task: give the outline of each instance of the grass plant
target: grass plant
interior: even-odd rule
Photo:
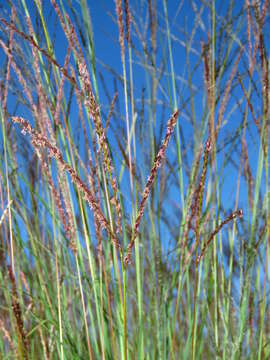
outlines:
[[[0,8],[0,52],[1,56],[0,117],[1,124],[0,203],[0,359],[143,359],[270,359],[269,247],[270,243],[269,116],[269,55],[270,7],[268,1],[229,1],[223,6],[214,0],[169,2],[117,0],[103,3],[102,23],[97,24],[91,16],[100,5],[85,0],[73,1],[8,0]],[[111,63],[106,51],[100,53],[100,40],[106,33],[106,49],[118,47],[118,64]],[[101,36],[98,32],[101,26],[105,33]]]

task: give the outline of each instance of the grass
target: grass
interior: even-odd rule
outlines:
[[[270,358],[269,257],[270,221],[269,212],[269,63],[267,38],[270,15],[268,2],[231,1],[222,7],[214,1],[196,2],[117,1],[104,3],[102,26],[106,35],[106,49],[118,47],[119,63],[115,65],[104,51],[99,55],[100,39],[91,15],[96,8],[91,2],[20,0],[6,3],[0,14],[1,83],[0,244],[0,359],[266,359]]]

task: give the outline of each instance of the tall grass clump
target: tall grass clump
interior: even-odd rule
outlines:
[[[190,1],[171,2],[118,0],[114,2],[7,0],[0,8],[0,52],[1,56],[0,89],[1,146],[0,179],[0,359],[270,359],[269,247],[270,243],[269,118],[269,56],[270,6],[267,0],[256,2],[248,0],[238,2]]]

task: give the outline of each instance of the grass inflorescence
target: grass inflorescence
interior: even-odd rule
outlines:
[[[232,1],[222,7],[215,1],[143,2],[116,0],[112,2],[63,1],[15,0],[0,8],[0,48],[1,58],[0,93],[1,143],[0,188],[0,359],[266,359],[270,358],[269,247],[270,242],[269,153],[269,48],[267,41],[270,22],[269,2]]]

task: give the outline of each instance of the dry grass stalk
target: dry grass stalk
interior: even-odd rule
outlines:
[[[245,179],[246,179],[248,187],[248,196],[250,209],[254,208],[253,207],[253,195],[252,197],[253,191],[253,186],[254,182],[251,169],[249,160],[248,155],[246,140],[244,139],[243,138],[242,144],[243,158],[244,156],[243,162],[244,162],[243,166]]]
[[[8,212],[8,211],[12,204],[13,200],[10,200],[3,212],[3,213],[0,219],[0,228],[2,224]]]
[[[31,35],[30,36],[21,31],[16,28],[16,26],[11,23],[8,23],[5,19],[1,18],[0,17],[0,21],[7,27],[8,27],[13,30],[24,39],[30,43],[35,47],[47,58],[49,62],[56,66],[59,70],[59,71],[63,73],[72,84],[76,86],[75,78],[74,80],[61,65],[46,51],[40,47]]]
[[[109,126],[109,122],[111,117],[113,113],[115,104],[118,97],[118,92],[116,92],[112,100],[109,111],[106,121],[104,129],[104,137],[106,140],[106,134]]]
[[[263,124],[262,145],[263,149],[265,158],[267,158],[267,151],[268,141],[269,127],[267,124],[268,117],[269,111],[269,62],[268,62],[266,50],[264,42],[264,37],[262,33],[260,35],[260,39],[259,46],[261,63],[262,73],[263,78],[262,79],[262,96],[263,118]]]
[[[14,350],[14,343],[13,343],[11,334],[9,332],[6,328],[4,323],[0,318],[0,330],[2,331],[4,339],[6,339],[8,342],[12,350],[13,348]]]
[[[61,101],[63,97],[63,93],[64,87],[65,76],[62,76],[58,89],[60,90],[57,93],[56,107],[54,115],[54,123],[56,127],[60,122],[60,111]],[[71,49],[69,45],[67,51],[63,68],[64,68],[67,73],[67,71],[71,53]],[[74,77],[75,79],[75,75],[74,73]]]
[[[58,175],[58,182],[62,185],[59,187],[63,190],[61,190],[65,207],[67,217],[66,224],[65,232],[66,232],[68,240],[69,240],[69,246],[71,250],[72,250],[74,254],[77,254],[76,236],[76,232],[75,227],[73,222],[72,209],[70,200],[69,195],[69,191],[67,181],[65,176],[64,176],[59,177]]]
[[[20,338],[22,345],[22,350],[23,358],[27,360],[28,358],[28,343],[25,332],[20,303],[18,301],[18,297],[15,277],[13,272],[11,266],[8,266],[8,272],[12,287],[12,310],[16,320],[19,338]]]
[[[189,197],[187,200],[187,204],[186,208],[192,210],[187,214],[185,224],[185,230],[183,234],[182,241],[181,243],[183,244],[182,249],[182,253],[188,242],[188,234],[192,227],[192,221],[195,215],[196,210],[196,206],[194,206],[194,202],[197,192],[197,188],[195,188],[196,184],[196,180],[198,172],[203,148],[202,145],[201,145],[195,159],[194,164],[193,166],[194,170],[193,176],[190,182],[189,189],[190,189],[189,193]]]
[[[235,62],[229,78],[226,85],[225,93],[222,98],[218,115],[218,118],[215,133],[216,142],[217,140],[217,136],[222,124],[222,120],[224,117],[226,106],[228,102],[231,90],[232,81],[234,80],[235,76],[240,60],[242,56],[242,48]]]
[[[248,43],[248,55],[249,67],[249,71],[250,73],[251,61],[252,57],[251,56],[252,49],[251,36],[251,20],[250,7],[249,0],[245,0],[246,11],[247,19],[247,25]]]
[[[23,91],[26,96],[27,97],[32,110],[35,115],[38,113],[37,110],[37,108],[33,100],[33,98],[30,90],[28,85],[25,80],[19,68],[16,64],[8,48],[0,38],[0,45],[7,56],[9,56],[11,60],[12,67],[14,70],[18,78],[18,80],[21,85],[23,89]]]
[[[260,124],[259,119],[256,118],[255,112],[252,104],[250,100],[250,96],[248,96],[248,95],[245,88],[239,73],[238,74],[238,79],[242,90],[248,105],[250,111],[254,122],[258,128],[259,132],[261,132],[261,128]]]
[[[66,236],[69,240],[71,245],[72,240],[75,236],[75,230],[72,221],[71,211],[68,206],[67,202],[65,201],[66,212],[62,205],[61,198],[61,193],[64,198],[67,193],[67,187],[65,184],[65,177],[61,179],[62,185],[63,192],[60,187],[59,191],[55,186],[52,177],[50,173],[48,164],[45,160],[44,154],[41,153],[38,147],[35,147],[35,150],[40,160],[41,166],[43,171],[46,176],[48,183],[52,193],[53,198],[55,202],[61,222],[63,225]],[[76,252],[76,246],[70,246],[73,251]]]
[[[6,115],[7,113],[7,104],[8,88],[10,76],[10,69],[12,60],[12,56],[11,54],[13,45],[14,31],[13,29],[10,30],[9,39],[8,50],[7,54],[8,58],[7,68],[6,70],[5,85],[4,92],[2,100],[2,107],[5,121],[7,121]],[[15,9],[13,6],[12,9],[11,21],[12,25],[14,23],[15,13]]]

